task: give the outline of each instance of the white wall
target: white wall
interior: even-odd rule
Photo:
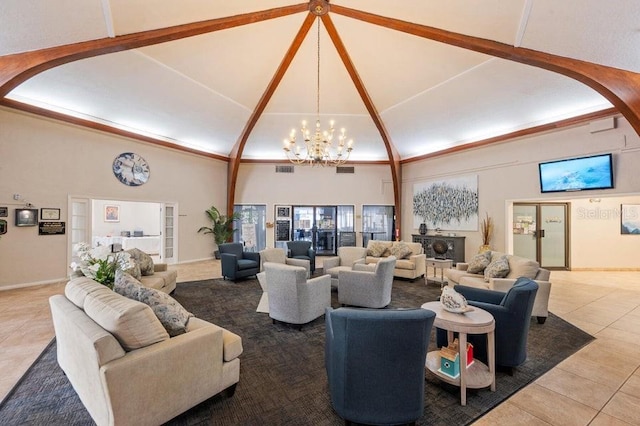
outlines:
[[[608,207],[619,205],[624,200],[630,201],[637,200],[640,193],[640,174],[636,171],[640,160],[640,139],[625,119],[617,118],[617,129],[591,134],[586,125],[513,141],[403,165],[403,239],[409,238],[411,233],[418,233],[415,229],[411,230],[413,221],[411,205],[414,182],[473,174],[478,175],[479,209],[481,218],[487,211],[496,221],[496,230],[492,244],[496,250],[506,250],[509,245],[507,227],[509,223],[509,205],[515,201],[572,201],[571,262],[572,268],[640,268],[637,255],[640,251],[640,237],[620,236],[619,219],[582,219],[575,216],[579,210],[591,198],[601,198]],[[539,186],[538,163],[542,161],[609,152],[614,153],[615,190],[586,191],[569,199],[566,193],[541,194]],[[466,255],[475,254],[481,242],[479,232],[458,232],[466,237]],[[605,253],[599,247],[606,247],[609,253]]]
[[[92,231],[92,236],[120,236],[122,231],[129,231],[133,237],[133,231],[141,231],[146,235],[155,236],[160,235],[161,219],[160,213],[161,203],[136,202],[117,200],[93,200],[92,207],[93,224]],[[115,206],[119,207],[119,222],[111,222],[105,221],[105,206]]]
[[[0,206],[9,206],[8,231],[0,240],[0,288],[26,284],[59,280],[67,276],[67,235],[39,236],[37,227],[19,228],[13,225],[13,210],[24,205],[13,200],[11,195],[17,193],[36,207],[61,208],[61,218],[69,223],[67,205],[70,196],[131,201],[169,202],[178,204],[179,262],[210,258],[213,245],[212,239],[197,233],[198,227],[209,224],[203,211],[213,204],[225,212],[227,185],[227,163],[41,118],[0,107]],[[408,241],[417,230],[412,228],[412,194],[414,182],[471,174],[478,174],[480,213],[488,212],[497,223],[493,247],[503,251],[509,244],[505,230],[510,204],[515,201],[565,201],[566,194],[540,194],[536,165],[541,161],[606,152],[614,152],[616,189],[603,191],[592,191],[572,199],[571,265],[575,268],[638,268],[637,254],[640,250],[640,237],[619,235],[619,219],[583,218],[575,216],[590,198],[601,198],[600,209],[618,209],[621,202],[640,203],[640,174],[636,171],[640,160],[640,139],[624,119],[619,117],[617,129],[592,134],[583,126],[421,161],[404,164],[402,169],[403,239]],[[276,174],[274,164],[244,164],[240,167],[236,190],[236,204],[267,204],[268,221],[274,221],[273,205],[324,205],[351,204],[356,206],[356,230],[361,228],[361,204],[393,205],[394,200],[389,167],[380,165],[356,166],[356,174],[336,174],[334,168],[296,167],[294,174]],[[137,152],[151,164],[150,181],[141,187],[126,187],[114,177],[111,167],[114,157],[123,152]],[[480,244],[479,232],[457,232],[467,237],[466,253],[474,253]],[[268,245],[273,246],[273,233],[268,234]]]
[[[362,230],[362,205],[394,205],[394,197],[389,166],[383,165],[355,165],[355,174],[337,174],[335,167],[320,167],[296,166],[293,174],[275,173],[275,164],[241,164],[237,182],[235,200],[235,204],[267,204],[267,222],[275,222],[274,205],[355,205],[355,231]],[[274,247],[274,229],[267,229],[267,247]],[[363,242],[359,233],[357,245]]]
[[[213,240],[196,232],[199,227],[208,224],[204,211],[213,204],[222,209],[226,209],[227,176],[227,162],[221,161],[172,150],[25,114],[0,107],[0,206],[9,206],[8,232],[0,238],[0,288],[30,283],[49,282],[62,279],[68,275],[67,243],[69,228],[66,235],[39,236],[37,227],[19,228],[14,226],[12,217],[14,208],[25,205],[13,200],[12,195],[17,193],[37,208],[46,207],[61,209],[61,219],[69,224],[67,208],[69,196],[75,196],[133,201],[170,202],[178,204],[179,262],[212,257]],[[121,152],[135,152],[143,156],[151,166],[150,180],[144,185],[137,187],[127,187],[116,179],[112,171],[112,160]]]

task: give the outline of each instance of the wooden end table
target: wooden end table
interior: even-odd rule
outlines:
[[[429,266],[434,268],[434,273],[432,277],[429,277],[428,274],[425,274],[425,283],[428,284],[429,280],[440,284],[441,289],[448,280],[444,277],[444,269],[450,269],[453,265],[453,260],[449,259],[426,258],[426,266],[429,267]],[[440,269],[440,277],[437,277],[437,269]]]
[[[439,349],[428,352],[425,366],[427,370],[443,381],[460,387],[461,395],[461,405],[466,406],[466,388],[483,388],[489,386],[492,392],[496,390],[495,375],[495,321],[491,313],[473,306],[474,310],[463,314],[453,313],[445,310],[439,301],[425,303],[420,307],[436,312],[434,327],[447,330],[449,343],[453,341],[453,333],[458,331],[459,345],[460,375],[454,378],[439,371],[441,363]],[[467,368],[466,359],[467,334],[487,334],[487,365],[475,359],[472,365]]]

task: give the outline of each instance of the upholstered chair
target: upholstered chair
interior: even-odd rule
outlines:
[[[381,260],[374,265],[355,264],[352,270],[341,270],[338,274],[339,287],[338,292],[338,301],[343,305],[373,308],[382,308],[388,305],[391,301],[391,296],[396,259],[393,255]]]
[[[260,270],[260,257],[259,253],[251,252],[244,252],[242,243],[224,243],[219,245],[219,249],[221,260],[222,275],[224,279],[228,278],[233,281],[258,274]]]
[[[511,373],[513,368],[522,364],[527,359],[527,343],[532,309],[538,288],[538,284],[534,280],[522,277],[505,293],[496,291],[460,285],[454,286],[455,290],[466,298],[469,305],[486,310],[495,317],[495,362],[497,366],[504,367]],[[482,335],[468,335],[468,341],[474,345],[474,357],[486,363],[486,337]],[[437,341],[438,346],[447,346],[446,332],[438,328]]]
[[[323,259],[323,269],[325,274],[331,275],[332,283],[332,288],[338,288],[339,285],[338,276],[339,271],[344,270],[352,270],[354,264],[361,264],[365,262],[366,252],[366,248],[362,247],[338,247],[337,256],[331,257],[327,257]]]
[[[422,309],[395,310],[391,309],[380,310],[345,308],[333,309],[327,308],[325,315],[325,363],[332,406],[338,415],[344,419],[346,424],[352,423],[373,424],[411,424],[423,416],[425,394],[424,370],[428,344],[435,316],[433,311]]]
[[[331,282],[329,274],[307,280],[307,271],[302,267],[266,262],[264,264],[266,285],[269,304],[269,315],[274,323],[281,322],[297,325],[300,330],[304,325],[323,315],[325,308],[331,306]]]
[[[289,258],[309,260],[310,264],[310,270],[312,274],[315,272],[315,251],[312,249],[310,241],[287,241],[288,255]]]
[[[309,260],[301,259],[288,258],[284,249],[280,248],[269,248],[260,251],[260,272],[256,275],[263,292],[256,312],[269,313],[268,304],[268,294],[266,290],[266,281],[263,263],[269,262],[274,263],[285,264],[295,266],[304,267],[307,272],[307,278],[310,278],[310,264]]]

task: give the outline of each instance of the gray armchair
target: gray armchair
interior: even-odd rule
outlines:
[[[260,251],[260,272],[256,275],[263,292],[256,312],[269,313],[268,304],[268,294],[266,288],[266,279],[264,269],[264,263],[269,262],[274,263],[285,264],[295,266],[304,267],[307,272],[307,277],[310,277],[310,264],[309,260],[301,259],[288,258],[284,249],[280,248],[269,248]]]
[[[309,260],[310,264],[310,270],[312,274],[315,272],[315,252],[311,246],[312,243],[309,241],[287,241],[288,257],[291,258]]]
[[[394,276],[394,271],[396,260],[395,256],[390,256],[379,261],[376,265],[367,265],[355,264],[352,271],[344,270],[339,271],[338,276],[339,285],[338,296],[339,303],[344,305],[355,306],[370,308],[382,308],[388,305],[391,301],[391,295]]]
[[[222,274],[224,279],[228,278],[233,281],[258,274],[260,269],[260,257],[259,253],[251,252],[245,252],[242,243],[225,243],[219,245],[219,250],[221,258],[221,264]]]
[[[331,306],[331,284],[329,275],[325,275],[311,279],[307,279],[307,271],[302,267],[292,266],[283,264],[266,262],[264,264],[266,285],[269,304],[269,315],[275,324],[278,321],[298,325],[301,330],[303,325],[323,315],[325,308]]]
[[[539,284],[528,278],[520,277],[507,293],[458,285],[453,288],[467,299],[469,305],[483,309],[492,314],[495,319],[495,364],[505,368],[509,371],[523,363],[527,357],[527,346],[531,315]],[[484,335],[468,335],[468,341],[474,345],[474,356],[486,363],[486,339]],[[437,346],[447,346],[447,333],[438,328],[437,337]]]
[[[338,275],[340,270],[352,270],[355,263],[364,263],[367,249],[363,247],[338,247],[337,256],[324,258],[323,263],[323,269],[325,274],[331,275],[332,283],[332,288],[338,288],[339,284]]]
[[[339,416],[345,419],[345,423],[384,424],[400,424],[413,423],[424,414],[424,372],[427,349],[435,316],[433,311],[422,309],[394,310],[380,310],[341,308],[334,310],[328,307],[325,314],[326,331],[325,346],[325,363],[332,406]]]

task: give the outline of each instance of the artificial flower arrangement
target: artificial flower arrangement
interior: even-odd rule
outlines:
[[[100,246],[92,248],[86,243],[82,242],[74,245],[74,252],[80,260],[80,263],[73,262],[69,265],[74,272],[80,271],[84,275],[101,283],[112,289],[114,284],[116,271],[119,270],[125,271],[136,266],[129,252],[124,252],[112,253],[109,246]]]

